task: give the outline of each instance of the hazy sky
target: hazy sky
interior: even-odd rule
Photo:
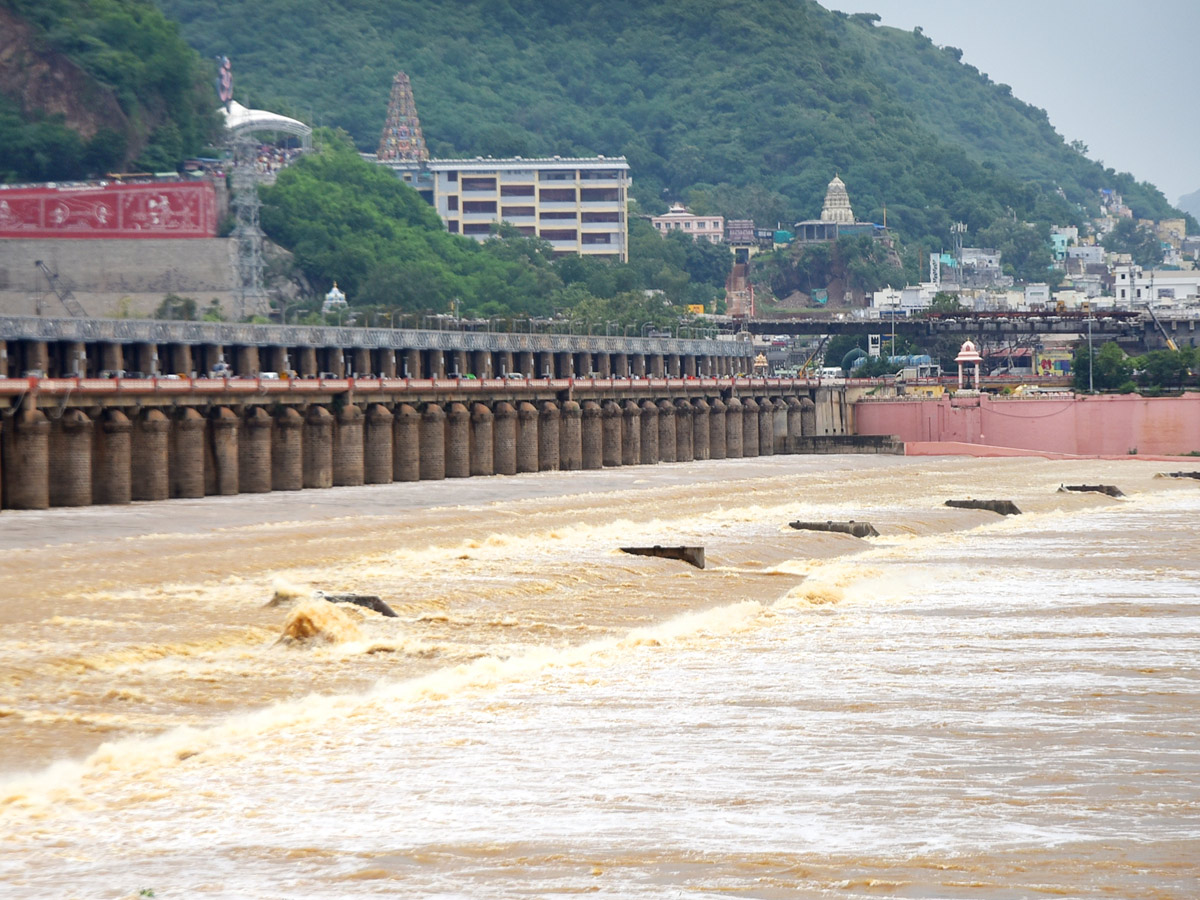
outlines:
[[[962,48],[964,59],[996,82],[1009,84],[1018,98],[1046,110],[1054,127],[1068,140],[1082,140],[1089,148],[1089,157],[1158,186],[1173,204],[1183,195],[1200,189],[1200,0],[820,0],[827,7],[848,12],[874,12],[882,16],[882,24],[910,30],[919,24],[934,43]]]

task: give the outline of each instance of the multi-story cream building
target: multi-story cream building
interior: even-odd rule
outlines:
[[[425,165],[433,180],[432,203],[449,232],[486,240],[496,222],[509,222],[524,234],[548,240],[557,255],[575,254],[628,261],[627,193],[631,182],[626,158],[555,158],[541,159],[491,159],[431,160]]]

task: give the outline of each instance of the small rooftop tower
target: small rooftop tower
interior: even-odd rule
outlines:
[[[377,153],[377,159],[382,162],[425,162],[429,158],[422,132],[409,79],[405,73],[399,72],[394,77],[386,119]]]

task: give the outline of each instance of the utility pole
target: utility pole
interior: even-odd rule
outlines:
[[[1093,319],[1089,316],[1086,321],[1088,325],[1088,339],[1089,361],[1089,393],[1094,393],[1094,380],[1093,376],[1094,364],[1094,357],[1092,341],[1092,325]]]

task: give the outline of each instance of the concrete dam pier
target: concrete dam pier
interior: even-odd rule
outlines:
[[[821,452],[820,441],[849,432],[849,408],[838,388],[811,385],[803,379],[751,379],[732,375],[747,363],[749,348],[737,342],[613,339],[543,335],[415,333],[411,346],[382,346],[370,329],[332,329],[337,345],[216,343],[213,328],[258,329],[260,336],[296,337],[296,328],[95,321],[78,336],[55,341],[6,333],[4,350],[27,367],[28,376],[0,378],[0,509],[30,509],[546,471],[587,469],[802,452]],[[160,360],[224,359],[232,354],[234,377],[58,377],[68,365],[77,373],[119,369],[128,356],[148,370]],[[299,359],[303,370],[283,379],[258,367],[264,357],[274,364]],[[149,340],[148,328],[194,329],[176,340]],[[410,377],[397,377],[392,365],[402,359]],[[138,326],[116,341],[113,326]],[[553,377],[533,377],[539,368],[553,372]],[[59,320],[74,329],[86,321]],[[448,355],[456,378],[445,372]],[[383,334],[400,345],[400,333]],[[348,362],[357,377],[344,377]]]

